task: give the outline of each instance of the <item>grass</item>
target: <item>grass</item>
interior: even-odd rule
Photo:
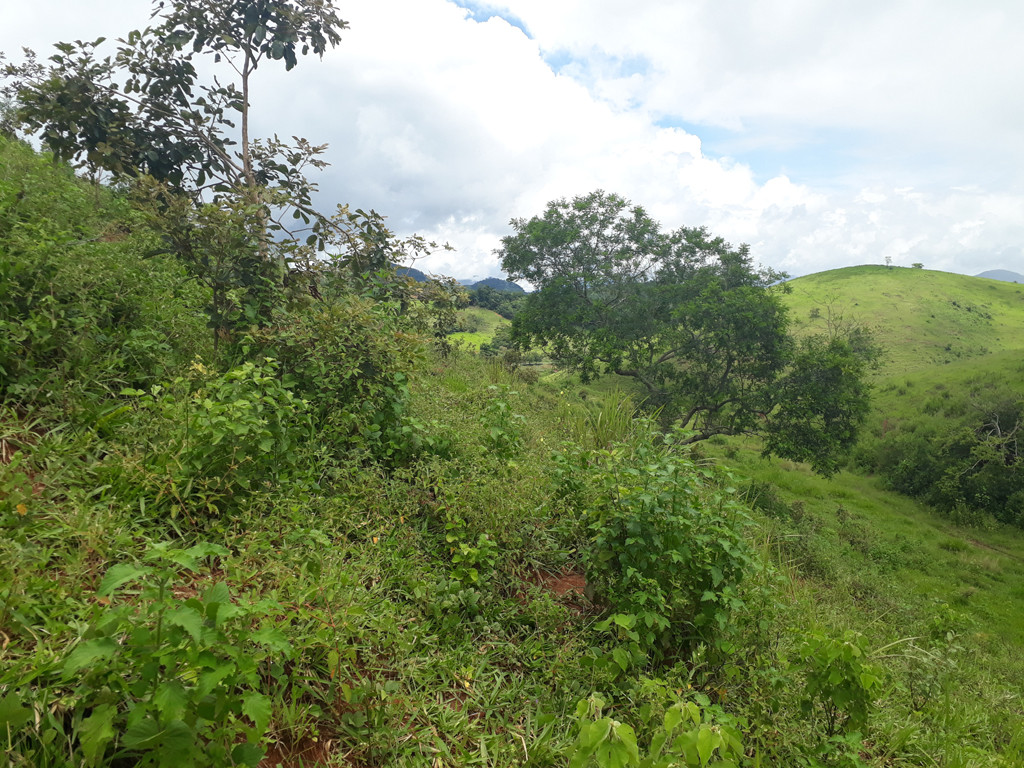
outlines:
[[[502,325],[510,325],[509,321],[492,310],[476,307],[469,307],[459,310],[459,319],[478,330],[471,332],[461,332],[453,334],[449,337],[454,343],[461,343],[467,349],[475,351],[480,349],[481,344],[490,342],[498,328]]]
[[[864,325],[871,330],[887,352],[881,378],[983,357],[988,354],[1022,350],[1024,343],[1020,330],[1024,325],[1024,285],[922,269],[860,266],[822,272],[788,281],[785,301],[791,310],[796,333],[819,332],[825,330],[830,317]]]
[[[587,576],[606,534],[637,542],[636,518],[595,526],[622,495],[653,516],[666,509],[645,485],[663,449],[633,416],[632,381],[610,376],[588,386],[561,372],[531,376],[462,349],[408,367],[411,400],[391,399],[394,418],[373,454],[374,424],[342,408],[319,425],[328,439],[289,420],[274,426],[298,437],[272,480],[261,476],[207,498],[182,473],[188,454],[165,447],[178,428],[174,397],[164,410],[142,407],[137,396],[120,395],[122,371],[91,360],[117,387],[86,389],[75,408],[28,409],[11,395],[0,414],[0,744],[12,766],[133,764],[147,748],[158,762],[221,766],[251,738],[270,750],[263,765],[564,766],[578,737],[577,705],[599,695],[646,749],[670,705],[687,701],[718,727],[735,723],[748,750],[744,765],[1005,766],[1024,764],[1023,658],[1024,540],[1018,530],[958,528],[866,477],[844,473],[826,481],[796,463],[763,461],[752,443],[726,438],[707,441],[678,463],[703,490],[672,499],[674,513],[715,517],[737,493],[752,506],[742,533],[764,567],[751,563],[746,580],[722,590],[715,563],[694,563],[682,541],[666,570],[680,563],[711,580],[707,595],[730,604],[700,644],[671,644],[650,655],[633,652],[628,616],[605,625],[621,594],[596,603],[587,598]],[[818,634],[843,649],[847,632],[859,634],[880,679],[864,731],[830,742],[821,728],[822,701],[807,701],[803,639]],[[986,355],[932,369],[898,348],[880,386],[890,417],[911,420],[917,406],[958,393],[1019,372],[1019,356],[992,343]],[[198,297],[168,290],[161,309],[185,330],[180,360],[152,344],[154,382],[191,376],[209,401],[216,393],[196,377],[210,351],[187,341],[207,338]],[[233,475],[265,456],[231,440],[255,420],[195,420],[195,444],[240,445],[222,474]],[[56,216],[49,201],[34,213],[17,194],[8,194],[8,225]],[[962,311],[992,328],[1014,309],[978,301]],[[20,241],[26,270],[37,268],[33,248],[50,248],[30,227]],[[868,269],[870,279],[930,281],[929,272]],[[53,266],[80,267],[80,253],[52,245]],[[501,323],[493,313],[472,309],[482,339]],[[71,203],[81,190],[59,179],[48,183]],[[144,287],[153,260],[134,259],[135,279]],[[222,400],[248,414],[251,393]],[[76,291],[76,308],[104,309]],[[87,378],[94,369],[68,365],[66,371]],[[721,461],[732,469],[724,480],[712,465]],[[52,174],[52,163],[38,160],[38,174]],[[370,364],[357,377],[371,388]],[[54,324],[36,326],[44,342]]]

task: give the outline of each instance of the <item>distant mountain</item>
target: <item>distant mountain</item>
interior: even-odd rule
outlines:
[[[487,286],[497,291],[515,293],[525,293],[524,289],[516,283],[498,278],[490,277],[483,280],[473,283],[469,286],[470,290],[475,290],[483,286]]]
[[[1009,282],[1016,283],[1020,283],[1024,284],[1024,275],[1007,270],[999,269],[995,270],[991,270],[975,275],[978,277]]]
[[[429,278],[426,274],[419,270],[411,267],[396,267],[396,274],[400,276],[406,276],[410,277],[417,282],[425,282],[429,280]]]

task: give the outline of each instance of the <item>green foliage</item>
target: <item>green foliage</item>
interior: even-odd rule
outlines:
[[[223,340],[231,340],[238,331],[267,321],[272,311],[282,300],[277,280],[277,267],[262,254],[260,234],[264,225],[262,209],[242,199],[226,199],[216,203],[197,203],[147,178],[138,181],[133,188],[133,202],[145,213],[152,227],[161,233],[164,249],[175,256],[195,279],[209,290],[211,299],[206,308],[207,324],[212,331],[215,348]]]
[[[141,254],[155,243],[153,237],[124,204],[98,189],[91,192],[63,169],[33,154],[29,148],[0,138],[0,280],[5,288],[0,294],[0,397],[27,406],[57,406],[69,414],[125,386],[148,386],[171,373],[190,355],[203,348],[200,340],[201,324],[196,322],[189,305],[202,300],[203,293],[189,282],[179,267],[163,257],[144,259]]]
[[[136,396],[139,409],[152,411],[162,425],[173,425],[173,432],[148,447],[144,461],[147,472],[145,481],[155,504],[171,504],[173,512],[194,520],[200,515],[218,516],[238,504],[245,495],[287,479],[294,479],[303,457],[300,449],[314,434],[306,403],[281,383],[278,363],[269,357],[259,364],[250,361],[219,375],[213,374],[197,363],[193,368],[197,376],[194,389],[185,390],[186,381],[178,379],[170,389],[155,385],[149,393],[129,389],[121,394]]]
[[[484,284],[469,292],[469,302],[471,306],[475,306],[491,310],[509,320],[513,319],[525,300],[525,294],[498,290],[488,285]]]
[[[523,277],[537,286],[513,321],[513,339],[518,345],[548,344],[555,359],[579,373],[584,383],[607,372],[634,378],[645,390],[649,403],[691,429],[690,442],[721,434],[765,433],[767,452],[812,462],[816,470],[833,473],[839,458],[851,445],[867,409],[867,386],[862,382],[873,352],[865,334],[836,329],[830,336],[798,347],[790,336],[788,312],[779,292],[770,287],[784,275],[754,265],[746,245],[735,248],[701,228],[684,228],[665,234],[643,209],[617,196],[598,191],[586,196],[551,202],[542,217],[511,220],[515,233],[502,239],[502,266],[513,278]]]
[[[98,600],[80,637],[59,665],[13,683],[4,702],[15,708],[6,715],[13,755],[28,763],[102,765],[130,760],[133,765],[171,766],[186,763],[199,766],[247,765],[255,767],[265,754],[261,743],[272,718],[272,702],[262,690],[268,678],[283,678],[293,650],[275,622],[281,608],[270,601],[251,601],[232,596],[225,582],[212,580],[206,561],[227,555],[227,550],[218,545],[197,544],[186,550],[156,543],[145,557],[149,564],[123,563],[108,569],[96,592]],[[41,716],[28,722],[22,713],[35,709]]]
[[[641,413],[639,408],[632,397],[617,389],[604,397],[596,404],[589,404],[585,407],[576,407],[568,410],[567,417],[570,421],[569,427],[573,438],[576,442],[587,447],[597,449],[610,447],[614,444],[630,442],[630,438],[637,436],[641,439],[649,438],[650,422]]]
[[[489,385],[488,390],[488,398],[479,419],[481,425],[484,429],[484,445],[489,455],[495,457],[500,461],[507,462],[514,458],[524,445],[522,436],[524,417],[514,412],[511,400],[519,394],[505,385]]]
[[[579,702],[576,712],[579,732],[569,762],[570,768],[585,768],[590,765],[599,768],[671,768],[685,766],[693,768],[737,768],[744,762],[745,752],[740,731],[735,726],[716,722],[711,711],[692,701],[678,702],[666,711],[662,722],[654,731],[646,755],[641,755],[634,728],[602,714],[606,703],[599,695],[592,695],[589,699]]]
[[[560,464],[561,497],[574,502],[590,537],[584,559],[589,590],[617,615],[603,625],[655,660],[671,658],[700,641],[715,643],[726,632],[731,616],[744,605],[738,587],[755,563],[741,534],[746,516],[725,478],[710,467],[698,465],[670,441],[656,446],[653,435],[649,442],[620,443],[596,452],[569,451]]]
[[[868,646],[866,638],[848,631],[840,641],[819,633],[806,634],[798,652],[799,663],[805,674],[804,698],[801,705],[805,712],[815,718],[824,716],[825,736],[830,738],[840,732],[861,731],[867,726],[868,718],[873,706],[874,694],[880,682],[879,671],[868,661]]]
[[[466,587],[483,585],[488,580],[492,573],[497,560],[498,544],[486,533],[479,533],[474,541],[471,537],[466,521],[450,512],[445,525],[445,541],[450,544],[454,578]]]
[[[1024,401],[1012,390],[997,385],[993,379],[987,387],[974,386],[945,400],[928,412],[872,441],[865,441],[857,452],[857,462],[882,475],[891,489],[922,499],[962,525],[982,525],[989,519],[1024,528],[1024,461],[1020,436],[1024,427]]]
[[[423,425],[408,416],[409,374],[422,358],[422,345],[417,337],[407,332],[388,305],[351,295],[289,313],[277,313],[274,326],[254,330],[249,340],[259,354],[272,356],[279,362],[281,379],[300,397],[307,401],[316,431],[339,453],[349,451],[358,443],[373,454],[397,462],[408,460],[422,450],[443,449],[440,441],[434,446]]]
[[[314,159],[323,150],[299,139],[293,148],[278,141],[250,142],[248,130],[250,78],[262,60],[284,60],[287,70],[297,65],[296,48],[321,55],[340,41],[340,31],[346,27],[330,2],[263,2],[242,7],[225,0],[201,3],[189,0],[154,3],[155,26],[123,36],[114,55],[101,58],[96,53],[105,40],[56,44],[58,52],[47,69],[30,58],[26,65],[6,68],[18,103],[18,116],[25,130],[40,135],[45,145],[62,160],[78,159],[119,176],[148,176],[198,194],[210,182],[219,194],[244,189],[253,194],[258,186],[285,188],[301,206],[308,204],[310,186],[301,175],[304,164],[324,164]],[[238,76],[237,83],[201,84],[195,63],[203,53]],[[241,117],[242,142],[237,151],[231,151],[234,112]]]
[[[828,476],[840,469],[840,461],[855,444],[869,411],[869,387],[867,375],[878,352],[860,330],[840,337],[811,336],[802,338],[787,369],[774,384],[771,399],[776,405],[765,431],[764,452],[807,462],[816,471]]]

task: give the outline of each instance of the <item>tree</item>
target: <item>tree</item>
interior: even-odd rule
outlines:
[[[734,248],[702,227],[665,232],[643,209],[616,195],[598,191],[585,196],[551,202],[543,216],[511,221],[515,233],[504,238],[497,252],[510,279],[525,279],[537,286],[513,321],[513,337],[519,345],[548,344],[556,360],[588,379],[610,372],[633,378],[647,391],[649,402],[680,421],[691,432],[690,443],[720,434],[761,434],[766,452],[810,462],[817,472],[833,473],[843,452],[851,446],[868,408],[868,388],[863,377],[876,352],[864,333],[841,328],[798,342],[789,333],[788,313],[780,295],[784,288],[774,287],[785,275],[754,266],[747,245]]]
[[[326,248],[329,237],[357,240],[363,254],[364,233],[354,234],[339,221],[321,215],[312,207],[313,184],[305,175],[307,169],[327,165],[320,157],[325,148],[297,137],[291,145],[278,139],[261,140],[250,137],[250,97],[254,73],[264,61],[283,61],[288,71],[297,65],[299,55],[321,55],[340,41],[340,32],[348,27],[328,0],[154,0],[155,25],[120,39],[113,54],[101,58],[99,50],[105,39],[56,43],[57,51],[44,66],[31,54],[24,64],[3,69],[10,82],[4,92],[17,103],[16,118],[25,132],[37,135],[58,160],[73,161],[97,174],[108,173],[116,179],[152,177],[162,189],[147,188],[147,196],[161,213],[179,212],[168,226],[167,243],[203,280],[218,282],[203,266],[212,259],[195,250],[195,229],[212,226],[211,204],[233,223],[241,220],[254,229],[251,242],[235,242],[227,256],[237,263],[220,273],[237,277],[225,290],[262,286],[248,308],[250,316],[269,317],[265,284],[280,288],[285,282],[290,262],[303,257],[298,237],[304,234],[306,247]],[[210,57],[222,72],[211,84],[200,81],[196,63],[200,56]],[[175,196],[190,200],[193,211],[174,205]],[[222,80],[225,68],[233,73],[233,82]],[[384,230],[375,213],[370,224]]]

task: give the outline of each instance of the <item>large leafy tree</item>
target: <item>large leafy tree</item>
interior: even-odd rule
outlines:
[[[210,325],[223,332],[231,315],[243,322],[266,321],[296,265],[309,265],[315,249],[350,254],[355,269],[385,266],[395,258],[394,240],[378,214],[342,209],[333,217],[321,215],[311,203],[316,186],[307,176],[308,169],[327,165],[320,157],[325,149],[299,137],[290,142],[252,137],[250,129],[251,97],[258,68],[274,62],[292,70],[304,54],[322,55],[338,43],[347,23],[339,18],[332,0],[153,0],[153,25],[120,38],[110,54],[101,53],[106,40],[62,42],[44,65],[30,53],[24,64],[5,66],[6,95],[15,103],[15,121],[23,132],[36,135],[57,158],[118,180],[139,180],[143,198],[163,226],[167,248],[182,258],[199,278],[215,288]],[[226,230],[246,229],[246,237],[211,231],[219,221]]]
[[[875,358],[874,346],[860,331],[839,329],[828,336],[796,340],[789,333],[787,312],[776,284],[784,275],[754,265],[747,246],[736,248],[702,228],[683,228],[667,233],[640,207],[614,194],[598,191],[585,196],[551,202],[542,216],[511,221],[514,233],[504,238],[498,253],[510,279],[525,279],[537,288],[513,321],[513,337],[520,345],[549,344],[554,357],[587,379],[610,372],[634,378],[646,391],[650,402],[691,430],[691,442],[722,434],[760,433],[766,452],[809,462],[818,472],[834,473],[843,452],[852,444],[868,409],[867,369]]]

